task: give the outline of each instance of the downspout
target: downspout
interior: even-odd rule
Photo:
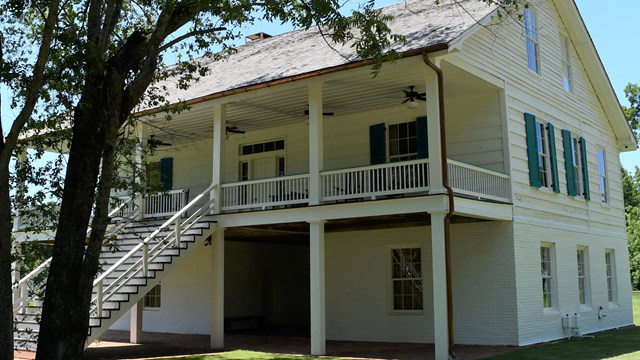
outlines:
[[[445,117],[444,96],[444,83],[442,70],[430,61],[426,52],[423,55],[423,59],[426,65],[427,65],[436,72],[438,81],[438,94],[440,126],[441,160],[442,170],[442,183],[448,194],[449,208],[444,220],[445,240],[445,259],[447,295],[448,334],[449,344],[449,354],[451,358],[457,358],[454,352],[455,339],[454,334],[453,308],[452,295],[451,262],[451,243],[450,222],[454,212],[454,193],[449,184],[446,145]]]

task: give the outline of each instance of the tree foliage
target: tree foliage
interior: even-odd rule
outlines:
[[[636,84],[628,83],[624,89],[625,96],[626,96],[629,102],[629,107],[624,107],[623,105],[623,110],[633,131],[636,136],[636,138],[640,138],[640,87]]]
[[[117,151],[126,125],[136,126],[131,114],[135,106],[154,107],[166,105],[164,96],[169,89],[157,87],[158,81],[172,76],[181,87],[186,87],[208,71],[194,57],[203,55],[217,61],[233,51],[233,41],[241,36],[239,27],[261,20],[288,23],[303,29],[318,27],[331,42],[352,46],[361,58],[375,58],[377,72],[385,56],[395,57],[392,44],[404,39],[392,34],[387,25],[389,18],[374,8],[374,0],[363,1],[357,10],[344,14],[340,0],[266,0],[258,2],[247,0],[225,1],[178,0],[152,1],[102,0],[38,1],[0,0],[0,82],[9,88],[14,96],[8,102],[19,112],[8,131],[0,130],[6,137],[0,138],[0,203],[10,204],[10,183],[15,190],[14,208],[26,209],[30,203],[42,203],[54,199],[60,206],[52,260],[48,278],[38,345],[38,358],[57,359],[81,358],[88,327],[88,315],[93,280],[99,265],[98,259],[108,219],[107,214],[111,189],[118,185],[115,174],[119,159]],[[0,352],[0,358],[9,358],[11,318],[10,257],[11,211],[7,205],[0,208]],[[12,174],[8,168],[11,156],[23,150],[25,145],[18,141],[20,134],[29,135],[31,151],[23,164]],[[35,163],[43,153],[55,149],[61,154],[42,168]],[[502,6],[513,6],[520,0],[480,0]],[[43,190],[33,194],[18,187],[22,181]],[[178,64],[165,68],[164,58],[177,53]],[[90,223],[92,231],[87,242],[86,231]]]

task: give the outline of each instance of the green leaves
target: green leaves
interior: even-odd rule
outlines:
[[[632,129],[632,130],[638,139],[640,136],[640,88],[638,84],[628,83],[624,90],[625,95],[629,101],[630,107],[624,107],[623,105],[623,110]]]

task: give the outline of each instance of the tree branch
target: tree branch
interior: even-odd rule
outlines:
[[[50,53],[53,34],[58,18],[60,0],[52,0],[50,6],[43,31],[42,40],[36,62],[33,69],[32,79],[27,88],[24,105],[22,109],[14,121],[6,138],[4,146],[0,155],[0,161],[8,161],[15,146],[16,146],[19,134],[30,117],[39,98],[44,76],[44,72]]]
[[[123,2],[122,0],[110,0],[108,3],[102,28],[98,45],[98,53],[104,53],[109,42],[110,34],[112,34],[117,23],[120,17],[122,8]]]
[[[168,49],[178,43],[191,37],[221,31],[227,30],[227,27],[215,27],[215,28],[196,30],[189,32],[170,41],[160,47],[160,53]]]

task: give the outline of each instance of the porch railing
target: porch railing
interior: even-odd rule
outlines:
[[[166,216],[170,216],[174,214],[184,207],[187,203],[188,197],[188,190],[172,190],[156,194],[147,195],[143,198],[143,202],[142,206],[143,210],[143,217],[146,218]]]
[[[455,193],[462,194],[492,200],[506,202],[510,202],[509,175],[504,174],[486,169],[463,163],[453,160],[448,160],[449,182]]]
[[[222,202],[221,207],[222,211],[251,208],[261,208],[282,205],[305,204],[308,200],[309,175],[302,175],[288,176],[248,181],[226,184],[222,184]]]
[[[321,172],[321,180],[323,188],[323,200],[339,200],[400,194],[411,192],[427,191],[429,187],[429,163],[426,159],[354,168]]]

